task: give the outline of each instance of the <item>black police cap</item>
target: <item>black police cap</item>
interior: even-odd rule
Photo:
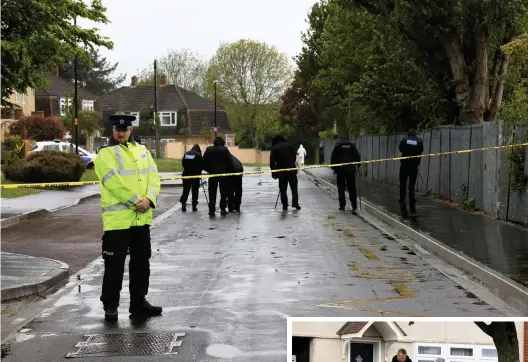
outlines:
[[[127,129],[127,128],[132,126],[132,123],[136,120],[136,116],[132,115],[118,114],[113,114],[109,117],[112,124],[112,125],[119,129]]]

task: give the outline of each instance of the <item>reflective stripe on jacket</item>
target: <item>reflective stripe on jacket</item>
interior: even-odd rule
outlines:
[[[95,171],[100,182],[103,223],[104,231],[127,229],[134,226],[152,225],[152,206],[156,208],[158,196],[160,192],[160,180],[156,165],[149,151],[143,146],[134,142],[130,142],[126,145],[113,145],[101,149],[95,163]],[[138,212],[134,203],[141,197],[147,197],[151,202],[151,208],[145,213]]]

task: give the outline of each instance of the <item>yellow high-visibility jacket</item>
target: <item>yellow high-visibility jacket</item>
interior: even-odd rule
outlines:
[[[149,151],[142,145],[129,141],[126,145],[111,145],[101,149],[95,162],[95,171],[100,182],[103,225],[104,231],[127,229],[133,226],[152,225],[152,208],[157,206],[157,199],[160,192],[160,180],[156,165]],[[151,208],[144,214],[136,209],[135,202],[139,197],[147,197],[151,202]]]

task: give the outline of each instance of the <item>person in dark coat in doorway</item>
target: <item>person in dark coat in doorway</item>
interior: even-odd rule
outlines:
[[[235,176],[229,176],[228,178],[230,187],[229,191],[228,202],[229,212],[234,212],[232,211],[240,212],[241,201],[243,188],[242,187],[242,175]],[[232,168],[232,172],[237,173],[245,171],[242,164],[235,156],[231,154]]]
[[[406,215],[406,198],[407,180],[409,180],[409,202],[411,215],[412,214],[416,213],[415,187],[418,174],[418,171],[421,159],[417,157],[403,160],[400,160],[401,163],[399,175],[400,185],[400,196],[399,201],[402,213]],[[405,138],[400,141],[399,148],[402,157],[415,156],[422,155],[424,148],[422,139],[416,136],[416,130],[410,130]]]
[[[296,168],[296,152],[290,143],[286,141],[286,139],[279,135],[277,135],[272,140],[272,149],[270,155],[270,166],[271,170],[276,170]],[[291,171],[273,172],[271,176],[275,179],[279,178],[279,185],[281,200],[283,206],[283,210],[288,210],[288,203],[287,188],[289,183],[292,194],[292,206],[299,211],[301,208],[298,201],[298,187],[297,170],[293,170]]]
[[[346,203],[345,192],[345,186],[347,186],[350,200],[352,205],[353,212],[355,212],[357,208],[357,199],[355,173],[356,175],[356,165],[345,165],[347,166],[332,167],[337,176],[337,183],[339,198],[340,210],[345,210]],[[341,141],[336,144],[331,156],[331,164],[337,164],[355,162],[359,162],[361,159],[360,154],[355,145],[355,144],[350,141],[348,136],[345,136]]]
[[[213,146],[209,146],[206,150],[203,157],[204,169],[207,172],[212,175],[231,173],[232,171],[231,153],[225,145],[225,140],[221,137],[216,137],[213,142]],[[227,200],[229,189],[229,180],[227,179],[229,176],[223,177],[211,177],[208,182],[209,186],[209,216],[215,216],[216,208],[216,199],[218,187],[220,187],[220,203],[221,215],[224,216],[228,214],[227,207]]]
[[[182,176],[194,176],[202,174],[203,164],[203,160],[200,148],[198,144],[195,144],[190,151],[186,152],[182,160],[183,171]],[[192,179],[183,179],[183,191],[179,201],[182,205],[182,212],[186,212],[186,204],[189,194],[192,188],[192,203],[193,211],[197,211],[198,198],[199,194],[199,189],[201,180],[197,177]]]
[[[392,362],[412,362],[412,361],[407,354],[407,353],[405,349],[400,349],[396,352],[398,353],[392,358]]]

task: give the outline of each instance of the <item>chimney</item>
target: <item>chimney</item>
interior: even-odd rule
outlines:
[[[136,85],[137,87],[138,78],[135,76],[134,75],[131,79],[131,86],[135,87]]]
[[[166,75],[162,75],[160,79],[160,85],[167,85],[168,81],[167,77]]]

